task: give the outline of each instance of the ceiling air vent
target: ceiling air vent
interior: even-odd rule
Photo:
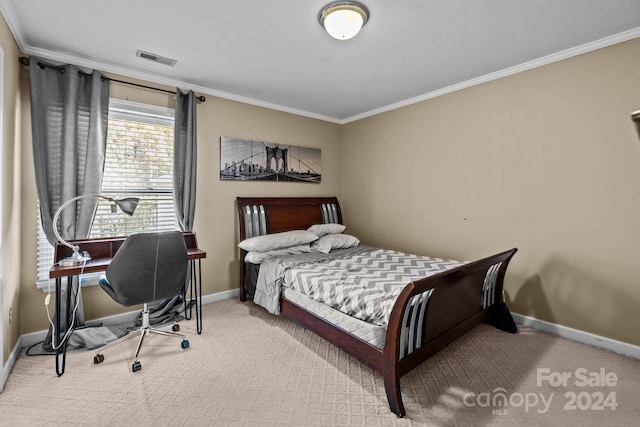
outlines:
[[[171,66],[174,66],[177,62],[177,60],[172,59],[164,57],[151,53],[140,50],[138,50],[136,54],[136,56],[153,61],[159,63]]]

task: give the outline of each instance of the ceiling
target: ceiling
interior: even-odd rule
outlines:
[[[344,123],[442,94],[640,36],[640,0],[360,0],[370,9],[370,19],[359,35],[348,41],[339,41],[330,37],[318,23],[318,13],[329,0],[250,0],[236,1],[200,0],[120,0],[98,1],[74,0],[0,0],[0,9],[23,53],[171,86],[340,123]],[[136,56],[137,49],[178,60],[174,67],[155,63]]]

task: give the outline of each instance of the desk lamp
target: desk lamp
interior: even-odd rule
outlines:
[[[118,206],[122,212],[132,217],[140,198],[126,198],[118,200],[98,194],[87,194],[72,198],[63,204],[56,212],[53,218],[53,231],[59,242],[72,249],[74,255],[60,260],[59,265],[62,266],[71,266],[85,262],[92,258],[87,253],[83,254],[79,254],[79,246],[70,244],[59,235],[57,224],[58,218],[63,209],[72,203],[80,199],[88,197],[94,197],[101,198],[113,203],[111,207],[112,214],[116,212],[116,206]]]

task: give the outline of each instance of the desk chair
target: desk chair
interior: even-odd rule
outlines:
[[[129,306],[143,304],[142,325],[140,329],[129,334],[98,349],[94,358],[94,363],[100,363],[105,359],[101,351],[139,335],[139,339],[132,368],[133,372],[139,371],[141,367],[138,357],[144,338],[151,333],[182,338],[181,346],[184,350],[189,347],[189,342],[183,334],[150,328],[148,303],[172,298],[183,293],[187,271],[187,252],[183,234],[177,231],[172,232],[142,233],[129,236],[115,254],[106,271],[106,278],[99,279],[99,284],[115,301],[124,306]],[[173,331],[179,330],[178,324],[174,324]]]

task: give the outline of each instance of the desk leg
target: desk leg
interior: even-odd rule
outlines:
[[[69,310],[65,308],[65,326],[63,329],[61,320],[62,314],[61,288],[62,278],[56,278],[56,296],[55,333],[52,334],[53,340],[53,345],[55,349],[56,367],[56,374],[59,376],[63,375],[65,369],[66,355],[66,340],[62,341],[62,339],[65,335],[68,328],[69,328],[70,316]],[[72,284],[73,276],[67,276],[67,296],[66,307],[70,307]]]
[[[202,322],[201,299],[202,292],[201,289],[201,261],[199,258],[197,268],[196,267],[195,259],[190,261],[191,278],[189,288],[185,290],[185,320],[191,320],[192,314],[192,306],[195,305],[195,311],[197,327],[197,333],[201,335],[202,329]]]
[[[198,278],[197,282],[196,287],[194,287],[195,291],[196,301],[196,313],[197,331],[200,335],[202,331],[202,307],[201,309],[202,303],[201,299],[202,297],[202,289],[201,259],[198,259]],[[194,280],[195,278],[195,270],[194,272]],[[194,263],[193,263],[195,268],[195,261]]]
[[[190,278],[188,286],[185,286],[184,291],[184,302],[185,320],[191,320],[192,314],[192,308],[191,304],[192,300],[193,275],[194,262],[192,259],[189,263],[188,273],[190,274],[189,278]]]

